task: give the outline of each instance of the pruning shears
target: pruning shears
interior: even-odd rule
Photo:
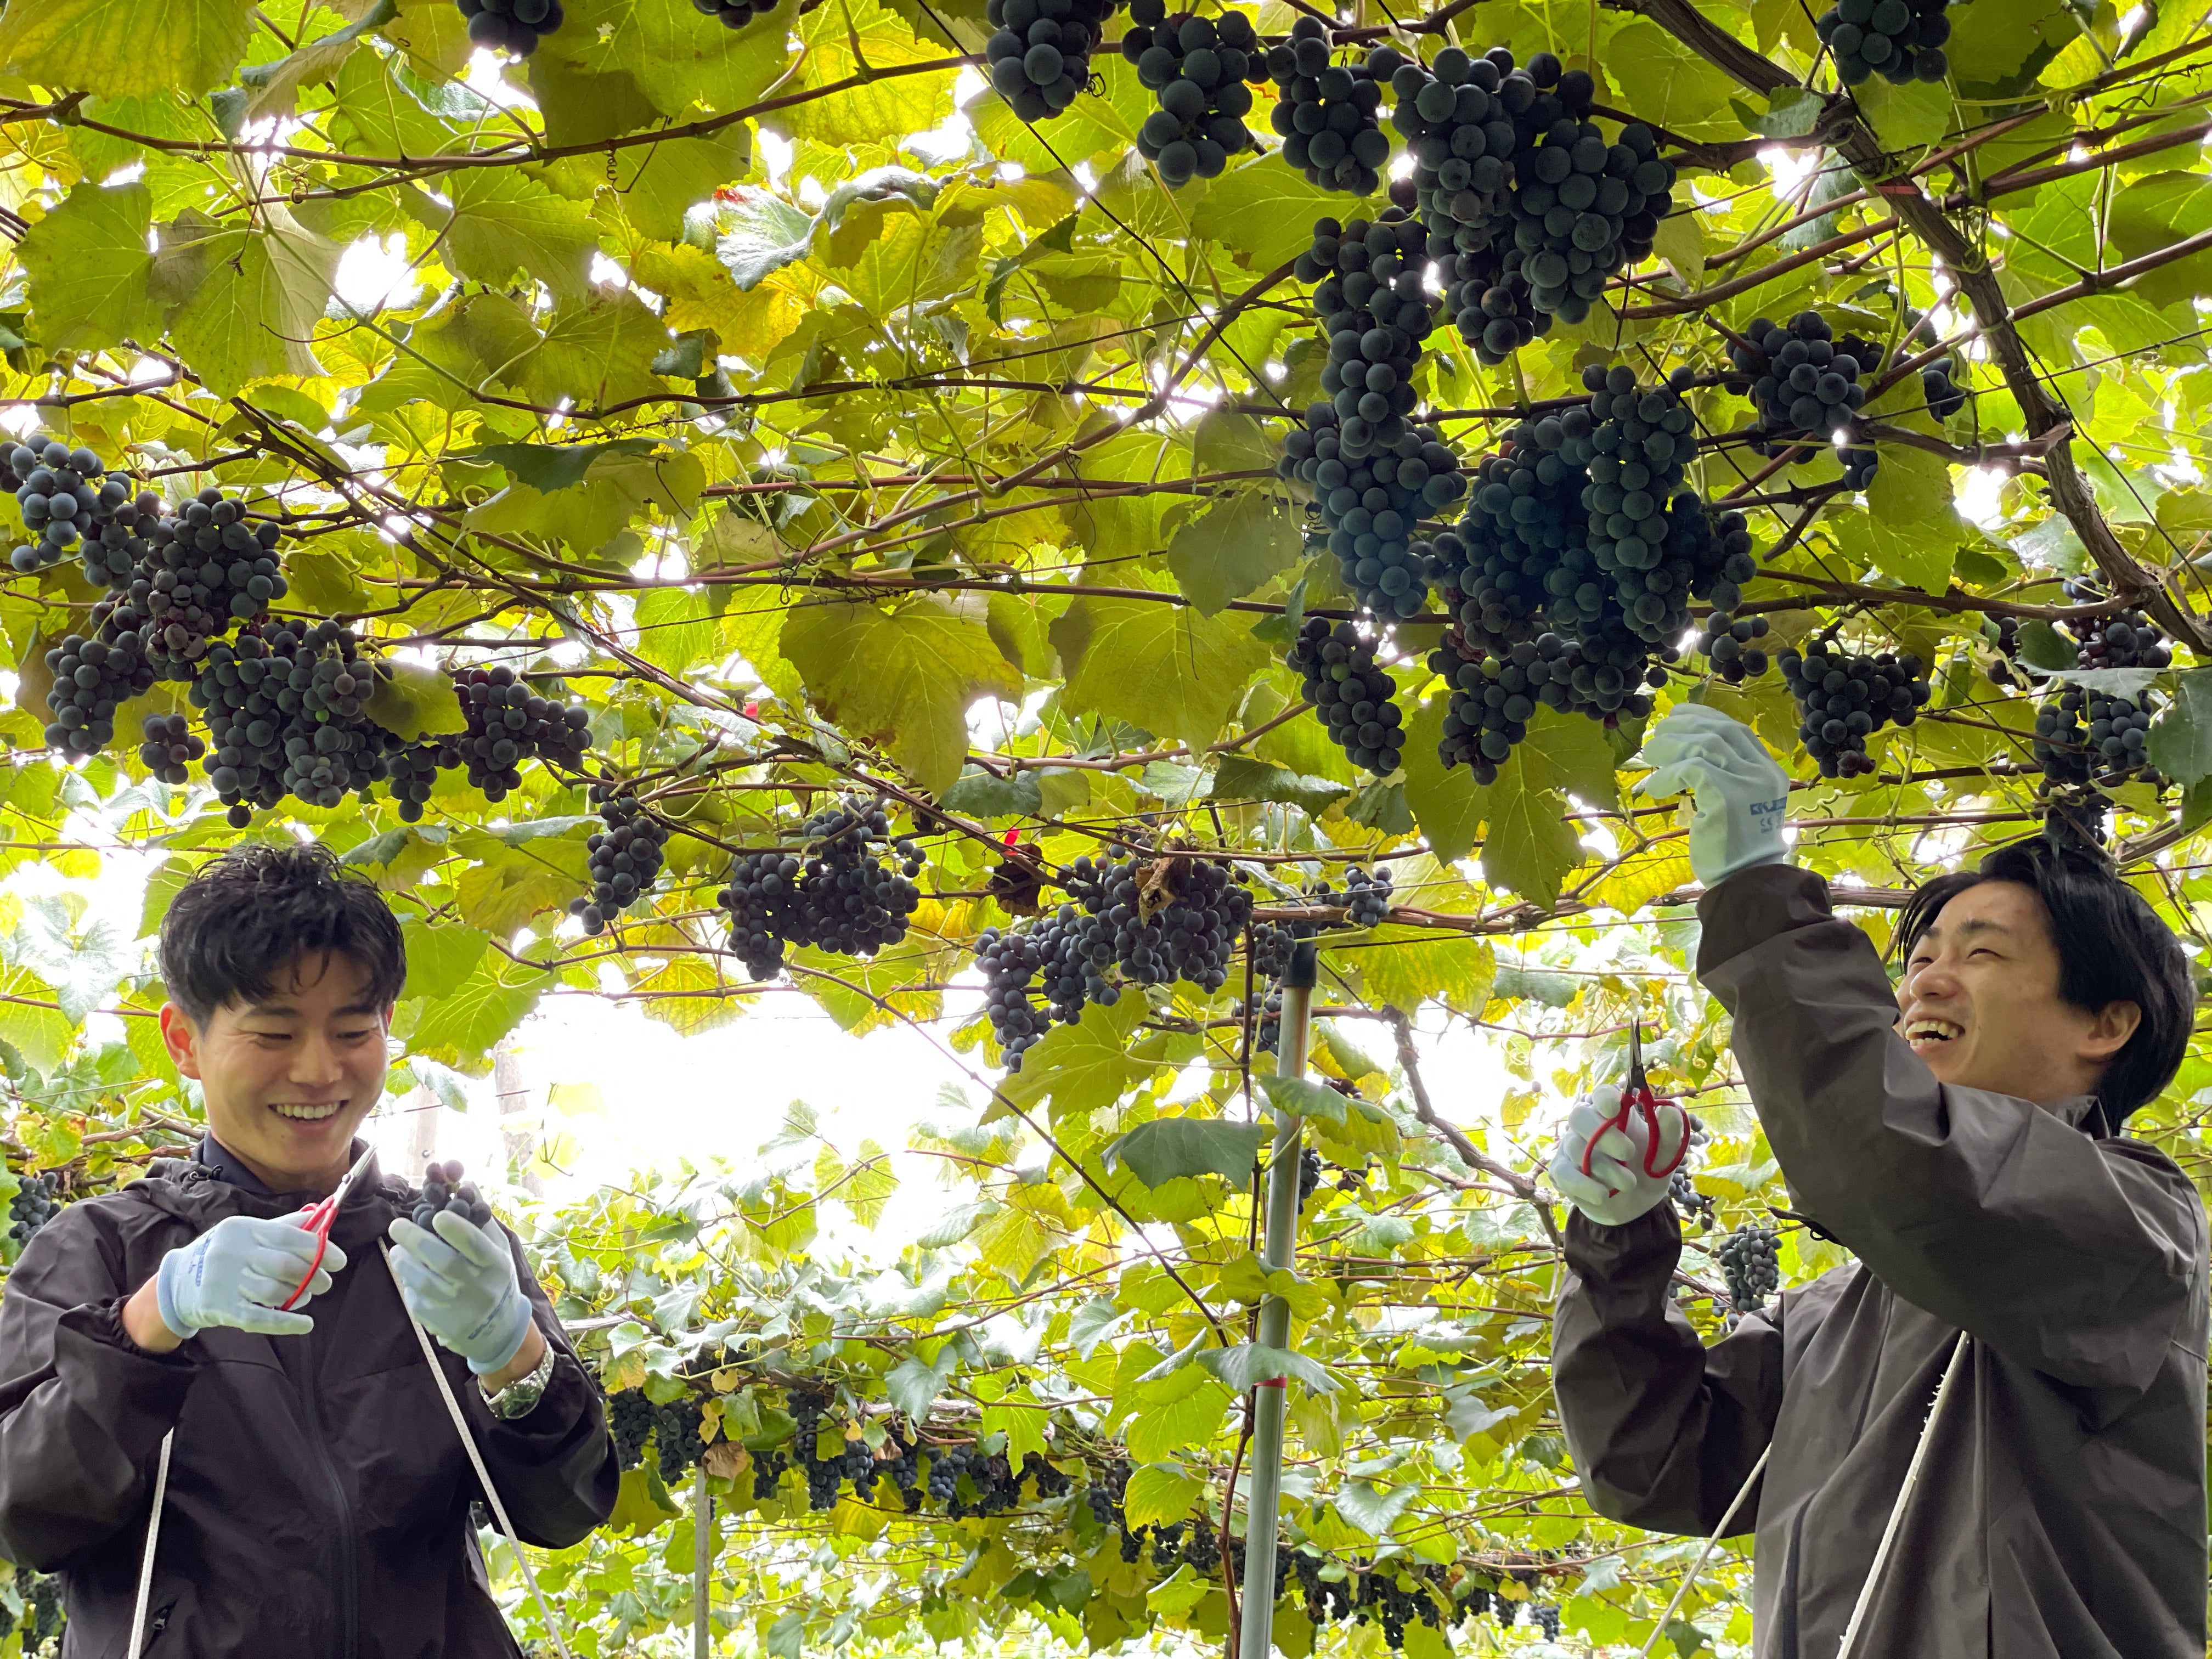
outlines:
[[[330,1195],[299,1212],[308,1218],[301,1225],[317,1237],[316,1252],[297,1288],[279,1308],[290,1309],[301,1298],[322,1264],[328,1245],[329,1235],[337,1215],[351,1188],[374,1158],[374,1147],[362,1153]]]
[[[1652,1178],[1669,1177],[1682,1163],[1689,1146],[1688,1116],[1678,1102],[1657,1096],[1649,1085],[1641,1054],[1640,1021],[1631,1025],[1629,1076],[1617,1106],[1587,1141],[1581,1159],[1582,1174],[1595,1176],[1591,1167],[1595,1148],[1607,1130],[1626,1131],[1632,1117],[1640,1113],[1647,1133],[1642,1155],[1643,1173]],[[1661,1108],[1670,1108],[1676,1115],[1678,1130],[1673,1153],[1662,1162],[1657,1160],[1662,1146]]]

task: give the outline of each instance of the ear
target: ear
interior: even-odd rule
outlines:
[[[2116,1000],[2093,1012],[2081,1039],[2080,1054],[2084,1060],[2100,1065],[2112,1060],[2130,1041],[2142,1024],[2142,1009],[2133,1000]]]
[[[198,1046],[201,1035],[188,1015],[173,1001],[164,1003],[159,1013],[160,1030],[170,1058],[181,1075],[193,1080],[201,1080]]]

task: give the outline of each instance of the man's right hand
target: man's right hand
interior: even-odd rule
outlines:
[[[154,1281],[161,1323],[179,1339],[188,1338],[210,1327],[225,1327],[265,1334],[301,1334],[313,1330],[313,1321],[302,1312],[282,1310],[313,1262],[318,1240],[294,1218],[267,1219],[233,1215],[162,1259]],[[331,1287],[331,1274],[347,1266],[345,1254],[333,1242],[295,1309]]]
[[[1608,1225],[1620,1225],[1649,1212],[1667,1198],[1671,1181],[1668,1176],[1647,1176],[1643,1170],[1650,1131],[1641,1113],[1632,1113],[1626,1128],[1607,1127],[1607,1121],[1619,1109],[1620,1090],[1615,1085],[1603,1085],[1576,1100],[1563,1127],[1549,1172],[1555,1187],[1592,1221]],[[1662,1115],[1662,1133],[1671,1139],[1652,1162],[1667,1164],[1677,1150],[1670,1137],[1687,1132],[1686,1118],[1678,1131],[1669,1127],[1668,1117],[1681,1118],[1678,1109],[1668,1109]],[[1590,1173],[1583,1174],[1586,1151]]]

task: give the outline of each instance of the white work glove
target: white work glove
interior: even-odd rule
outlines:
[[[482,1227],[450,1210],[438,1212],[428,1231],[404,1217],[391,1223],[392,1269],[406,1306],[428,1333],[448,1350],[463,1357],[479,1376],[502,1370],[520,1352],[532,1322],[530,1306],[521,1290],[506,1236],[495,1221]]]
[[[1619,1109],[1621,1089],[1603,1084],[1576,1100],[1564,1124],[1549,1171],[1555,1188],[1591,1220],[1607,1225],[1621,1225],[1652,1210],[1668,1195],[1671,1175],[1647,1176],[1644,1170],[1651,1133],[1641,1111],[1631,1112],[1626,1128],[1605,1127]],[[1671,1171],[1689,1132],[1686,1115],[1671,1101],[1659,1107],[1661,1144],[1651,1162]],[[1590,1174],[1583,1173],[1585,1150],[1590,1148],[1594,1136],[1597,1143],[1589,1159]]]
[[[1675,708],[1647,733],[1641,757],[1655,769],[1637,783],[1636,791],[1653,798],[1688,792],[1694,797],[1694,813],[1688,837],[1692,868],[1701,883],[1710,888],[1730,874],[1758,865],[1790,862],[1790,855],[1783,836],[1789,780],[1756,735],[1742,723],[1705,705],[1686,704]]]
[[[235,1215],[224,1218],[194,1241],[164,1255],[157,1267],[155,1296],[161,1322],[179,1337],[188,1339],[211,1327],[225,1327],[268,1335],[306,1334],[313,1328],[313,1319],[295,1310],[331,1287],[333,1273],[346,1267],[346,1254],[334,1243],[329,1243],[295,1310],[283,1310],[314,1263],[318,1238],[302,1227],[303,1216],[271,1219]]]

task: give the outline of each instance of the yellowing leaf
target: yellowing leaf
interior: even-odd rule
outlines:
[[[939,600],[926,597],[906,600],[886,611],[866,605],[828,604],[796,608],[786,617],[781,635],[784,653],[799,670],[811,698],[847,730],[879,738],[925,789],[941,792],[955,781],[968,746],[967,709],[980,697],[991,695],[1011,701],[1021,696],[1020,676],[1004,660],[984,626],[958,617]]]
[[[0,20],[0,59],[12,73],[46,87],[88,91],[111,98],[203,93],[222,83],[241,57],[249,39],[251,9],[246,0],[175,0],[175,3],[139,4],[131,0],[13,0]]]
[[[1158,736],[1180,738],[1198,747],[1218,738],[1248,678],[1267,660],[1267,652],[1236,612],[1209,619],[1187,607],[1164,602],[1085,597],[1076,599],[1048,631],[1068,672],[1062,700],[1070,709],[1121,720]]]

